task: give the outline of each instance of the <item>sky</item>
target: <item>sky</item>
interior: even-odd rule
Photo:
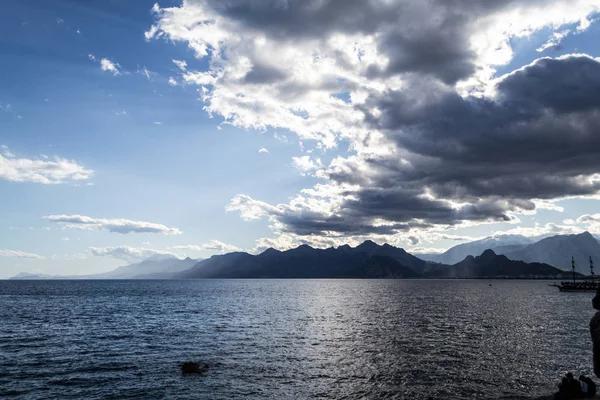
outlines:
[[[465,0],[184,0],[151,1],[85,0],[26,0],[4,4],[0,24],[0,279],[26,272],[59,275],[100,273],[159,253],[198,259],[232,251],[260,252],[269,247],[287,249],[306,244],[322,248],[371,240],[402,247],[414,253],[441,252],[451,246],[491,235],[514,234],[533,236],[589,232],[600,235],[600,22],[600,0],[469,1]]]

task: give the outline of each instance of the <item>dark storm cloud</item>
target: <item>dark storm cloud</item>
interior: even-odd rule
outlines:
[[[291,213],[285,213],[277,218],[284,226],[283,231],[301,235],[311,235],[315,234],[324,235],[334,232],[341,233],[345,235],[355,235],[359,236],[372,234],[389,235],[402,231],[407,231],[413,228],[426,228],[431,226],[430,224],[409,222],[411,223],[395,223],[387,225],[374,225],[371,220],[371,216],[363,217],[342,213],[341,215],[325,216],[321,214],[313,213],[304,213],[299,215]]]
[[[400,156],[347,160],[344,168],[330,171],[329,178],[339,183],[359,184],[361,188],[351,200],[346,200],[335,217],[323,218],[313,214],[280,218],[288,230],[298,234],[310,234],[334,231],[349,235],[371,233],[388,234],[409,229],[413,220],[423,221],[423,225],[455,224],[464,221],[511,221],[510,212],[534,211],[536,206],[532,199],[554,199],[566,196],[595,194],[600,190],[600,181],[591,180],[589,176],[600,172],[600,100],[594,93],[600,89],[600,62],[585,56],[574,56],[561,59],[542,59],[501,79],[497,86],[497,97],[493,99],[464,99],[452,92],[422,84],[421,90],[388,93],[382,97],[373,98],[370,106],[376,106],[383,112],[379,118],[368,117],[374,127],[384,130],[395,142],[408,163],[400,161]],[[396,222],[386,226],[376,226],[371,223],[375,218]],[[360,173],[365,167],[367,163],[368,177]],[[462,206],[452,205],[445,200],[460,202]],[[434,198],[423,196],[426,189]]]
[[[409,243],[414,246],[418,244],[419,244],[420,241],[418,237],[413,236],[409,236],[408,239]]]
[[[453,225],[461,221],[512,221],[511,217],[507,215],[507,211],[524,210],[531,210],[535,208],[534,204],[530,201],[526,200],[494,198],[479,200],[455,209],[443,201],[423,199],[416,191],[410,192],[399,189],[392,190],[368,189],[359,191],[357,200],[347,201],[337,214],[329,216],[318,213],[304,213],[298,214],[289,210],[279,213],[277,217],[278,221],[283,224],[282,232],[288,232],[300,235],[327,235],[333,232],[347,236],[376,234],[381,235],[391,235],[401,232],[407,232],[413,229],[421,229],[430,228],[436,225]],[[373,224],[374,219],[379,219],[395,222],[384,224]]]
[[[283,79],[287,76],[284,72],[276,68],[269,66],[254,63],[252,69],[249,73],[245,75],[244,79],[244,83],[257,84],[268,84],[276,82]]]
[[[377,118],[367,114],[367,120],[375,126],[386,131],[403,147],[414,153],[462,163],[466,161],[496,164],[500,161],[545,162],[566,162],[573,157],[597,153],[600,137],[595,133],[599,122],[597,112],[600,105],[600,99],[597,95],[600,85],[600,62],[585,56],[572,56],[561,59],[542,59],[503,78],[497,85],[497,99],[462,98],[453,91],[441,89],[433,84],[422,83],[402,92],[389,92],[381,97],[373,97],[370,105],[378,107],[383,113],[382,117]],[[581,159],[576,164],[581,165]]]
[[[205,0],[237,33],[264,35],[279,45],[304,46],[318,53],[322,42],[336,33],[360,36],[372,35],[379,55],[389,63],[353,66],[352,53],[325,54],[335,60],[336,67],[369,77],[378,85],[364,104],[353,106],[364,115],[365,125],[357,122],[357,130],[372,129],[374,139],[366,138],[356,156],[340,157],[338,164],[319,172],[336,190],[348,184],[353,186],[342,202],[334,189],[331,208],[309,203],[266,207],[260,211],[282,225],[281,231],[302,235],[339,233],[347,235],[390,234],[439,225],[451,225],[467,221],[511,221],[514,213],[536,210],[534,199],[550,200],[570,196],[596,194],[600,189],[600,182],[589,178],[600,170],[600,63],[592,58],[579,55],[557,59],[541,59],[497,80],[494,95],[460,97],[453,84],[474,74],[481,66],[494,67],[471,47],[475,34],[487,33],[488,24],[501,23],[499,13],[506,10],[527,9],[530,17],[537,5],[553,4],[548,0],[517,1],[513,0],[482,1],[456,0],[391,1],[363,0]],[[263,65],[269,58],[252,47],[243,45],[253,66],[241,83],[264,84],[268,92],[283,103],[316,90],[339,92],[339,77],[319,75],[321,86],[291,80],[290,65]],[[393,150],[383,156],[378,147],[380,133]],[[383,89],[390,82],[401,82],[401,90]],[[364,137],[358,135],[349,139],[358,141]],[[385,80],[396,74],[400,79]]]
[[[583,112],[600,106],[600,68],[597,60],[584,56],[573,56],[568,58],[559,59],[545,58],[539,60],[534,64],[515,71],[499,83],[498,88],[501,94],[501,101],[514,107],[517,105],[532,112],[537,112],[548,107],[557,113]]]
[[[476,55],[470,45],[470,37],[474,24],[489,14],[507,9],[515,0],[478,1],[444,0],[399,1],[355,0],[208,0],[208,4],[221,15],[240,24],[245,28],[262,32],[272,39],[292,42],[301,39],[323,39],[334,33],[357,34],[376,34],[378,48],[390,61],[386,69],[373,65],[366,71],[369,76],[387,76],[402,73],[430,74],[449,84],[469,76],[475,71]]]
[[[396,209],[406,209],[409,215],[436,222],[441,214],[444,219],[444,209],[436,206],[425,215],[410,207],[424,202],[417,199],[410,192],[419,193],[427,187],[436,198],[475,202],[473,208],[459,211],[457,217],[461,219],[477,219],[482,216],[501,218],[504,210],[517,209],[534,210],[534,205],[529,199],[553,199],[565,196],[593,194],[600,190],[600,182],[590,180],[589,176],[600,172],[600,90],[600,62],[585,56],[574,56],[561,59],[542,59],[501,79],[497,86],[497,99],[464,99],[449,90],[440,94],[440,89],[392,92],[373,100],[370,106],[377,106],[382,112],[381,117],[368,116],[372,125],[387,132],[400,149],[408,150],[409,165],[391,157],[365,160],[375,177],[374,185],[378,194],[374,198],[373,189],[362,189],[359,201],[347,202],[347,206],[362,213],[384,216],[387,209],[395,211],[388,216],[393,220],[403,219]],[[351,171],[340,174],[331,174],[331,178],[341,182],[356,183],[347,177],[355,176]],[[505,203],[495,201],[483,206],[482,200],[504,199]],[[391,195],[381,197],[384,190]]]
[[[594,95],[600,87],[600,62],[584,56],[575,56],[557,60],[543,59],[504,78],[497,86],[497,99],[464,99],[452,92],[420,91],[421,95],[411,96],[416,90],[388,93],[382,97],[372,99],[371,105],[377,106],[383,114],[379,119],[370,115],[366,117],[372,125],[384,130],[403,148],[415,154],[432,158],[429,164],[420,158],[421,167],[440,166],[435,163],[444,162],[448,168],[436,174],[446,180],[456,173],[461,176],[472,170],[474,177],[486,177],[499,175],[491,170],[498,167],[507,173],[513,172],[517,175],[522,172],[570,175],[590,172],[589,168],[595,168],[594,158],[600,149],[599,120],[600,99]],[[424,175],[422,170],[401,172],[410,175]],[[534,171],[526,168],[537,164]],[[475,167],[486,167],[480,171],[475,171]]]
[[[386,6],[382,4],[375,6],[376,2],[360,0],[230,0],[212,0],[208,2],[218,13],[241,23],[247,27],[270,33],[275,38],[286,39],[304,37],[323,37],[332,32],[374,32],[382,21],[390,21],[393,15],[397,15],[397,5],[392,2]]]
[[[286,225],[288,231],[303,235],[332,231],[349,235],[380,234],[392,234],[416,228],[427,228],[436,225],[452,225],[462,221],[510,221],[511,219],[505,212],[519,208],[531,209],[535,206],[530,202],[518,200],[490,199],[481,200],[461,207],[457,209],[442,201],[424,199],[416,193],[400,189],[390,190],[369,189],[359,191],[357,199],[345,203],[339,214],[333,217],[318,218],[308,215],[295,216],[291,218],[286,215],[279,220]],[[372,221],[376,218],[396,222],[386,225],[375,225]],[[417,219],[424,222],[411,222]]]
[[[437,200],[431,200],[418,197],[421,192],[416,190],[409,190],[398,187],[385,189],[380,187],[378,188],[368,188],[360,191],[356,200],[346,201],[344,209],[349,217],[371,218],[376,217],[391,221],[406,222],[416,219],[425,219],[429,222],[434,223],[445,222],[452,219],[454,210],[445,203]]]

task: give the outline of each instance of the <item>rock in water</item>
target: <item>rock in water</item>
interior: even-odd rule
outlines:
[[[205,372],[210,368],[207,364],[203,363],[188,362],[184,362],[182,366],[181,367],[181,372],[184,374],[201,374]]]

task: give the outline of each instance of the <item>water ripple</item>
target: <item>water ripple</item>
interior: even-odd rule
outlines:
[[[206,281],[0,281],[0,397],[16,399],[123,399],[127,398],[228,399],[242,398],[259,399],[283,398],[332,399],[437,399],[533,397],[552,392],[565,371],[591,374],[591,349],[587,324],[592,314],[589,294],[567,294],[556,292],[544,282],[497,281],[489,288],[489,281],[295,280],[210,280]],[[202,360],[212,366],[205,376],[181,376],[177,367],[185,360]]]

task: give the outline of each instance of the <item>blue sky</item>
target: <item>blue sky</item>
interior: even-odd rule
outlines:
[[[345,110],[359,110],[357,98],[372,89],[358,88],[361,74],[346,70],[344,75],[329,64],[315,67],[322,82],[336,82],[294,94],[293,84],[284,93],[271,82],[284,76],[273,68],[292,70],[301,62],[279,50],[277,65],[265,69],[258,82],[242,81],[237,98],[250,98],[254,93],[265,93],[265,105],[250,108],[227,100],[235,81],[226,80],[247,62],[257,68],[272,61],[271,49],[305,50],[320,40],[337,36],[325,30],[316,40],[283,28],[280,40],[266,23],[264,29],[255,23],[253,14],[239,15],[206,2],[155,1],[28,1],[6,3],[0,22],[0,142],[4,147],[0,167],[0,279],[25,271],[52,274],[87,274],[105,271],[160,251],[198,258],[235,249],[258,251],[269,245],[285,248],[305,242],[318,246],[357,243],[368,237],[407,248],[444,249],[469,238],[476,238],[503,231],[533,235],[595,229],[595,225],[573,222],[584,215],[596,215],[599,200],[566,193],[549,198],[550,206],[529,210],[507,210],[516,218],[508,222],[459,220],[458,225],[436,224],[426,229],[380,234],[373,229],[358,234],[333,228],[305,230],[314,223],[305,219],[319,212],[330,213],[319,222],[355,218],[356,214],[339,211],[342,183],[331,184],[331,170],[356,156],[364,161],[386,152],[385,140],[366,144],[363,126],[348,127]],[[486,78],[489,82],[545,56],[554,58],[579,53],[599,58],[597,12],[578,7],[565,23],[533,21],[530,34],[506,34],[513,54],[507,62],[486,62],[496,71]],[[82,175],[68,174],[44,183],[31,174],[48,174],[47,169],[83,168]],[[201,35],[214,35],[217,39],[198,38],[193,26],[213,17],[220,31],[201,31]],[[559,47],[536,52],[554,32],[572,31],[561,42]],[[331,100],[321,117],[312,116],[325,107],[319,98],[326,86]],[[242,45],[245,39],[263,43],[264,51],[248,50]],[[328,195],[321,197],[301,193],[325,184]],[[95,220],[85,223],[57,217],[85,216]],[[369,141],[379,133],[386,139],[387,131],[370,127]],[[193,73],[206,73],[218,79],[209,83]],[[465,75],[448,85],[457,88],[470,77]],[[207,55],[199,54],[198,43],[209,46]],[[379,83],[391,89],[394,84],[388,76]],[[372,61],[384,56],[385,48],[379,48]],[[581,18],[589,18],[589,25],[579,30]],[[380,212],[368,222],[377,227]],[[188,65],[181,69],[173,60],[185,61]],[[402,72],[395,77],[409,81],[410,77]],[[231,201],[239,195],[249,196],[237,202]],[[306,42],[293,41],[293,33]],[[228,30],[235,41],[222,34]],[[355,31],[368,36],[360,26]],[[219,51],[214,43],[225,43]],[[164,233],[176,228],[178,234]],[[110,228],[116,224],[127,228]]]

